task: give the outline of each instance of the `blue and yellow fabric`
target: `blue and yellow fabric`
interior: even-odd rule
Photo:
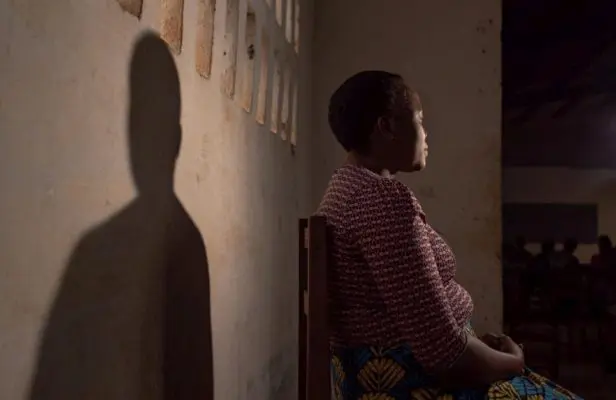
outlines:
[[[347,349],[333,349],[331,363],[334,400],[485,400],[518,399],[523,400],[581,400],[581,398],[545,378],[527,369],[524,374],[509,381],[498,382],[484,389],[447,392],[438,389],[435,380],[428,375],[414,358],[409,345],[393,348],[366,347]]]

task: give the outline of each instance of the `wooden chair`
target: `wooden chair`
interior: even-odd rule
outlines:
[[[570,267],[553,270],[551,281],[552,288],[550,292],[555,306],[555,314],[560,328],[565,335],[560,343],[562,356],[568,362],[588,361],[591,349],[585,333],[587,327],[594,325],[589,306],[587,279],[583,267]]]
[[[330,365],[330,351],[329,346],[327,280],[328,238],[326,221],[324,217],[314,216],[308,219],[299,219],[299,331],[298,336],[299,346],[298,380],[299,400],[325,400],[331,398]]]
[[[613,288],[616,284],[616,278],[609,268],[597,268],[587,267],[587,277],[588,285],[586,293],[586,297],[584,315],[585,317],[581,324],[586,328],[584,333],[582,346],[595,359],[591,361],[602,361],[606,354],[606,350],[609,346],[609,342],[614,339],[609,336],[615,332],[610,328],[612,316],[608,312],[608,307],[614,304],[615,301]],[[587,336],[591,328],[596,335]]]
[[[518,270],[504,272],[503,278],[504,310],[505,322],[507,327],[506,332],[515,340],[524,344],[524,349],[527,363],[533,369],[554,379],[558,377],[560,360],[560,350],[558,336],[558,324],[552,310],[548,293],[532,294],[527,286],[524,271]]]

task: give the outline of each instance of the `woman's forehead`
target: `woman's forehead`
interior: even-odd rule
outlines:
[[[423,110],[421,100],[419,94],[415,91],[409,88],[408,90],[409,94],[410,105],[415,112],[419,112],[423,113]]]

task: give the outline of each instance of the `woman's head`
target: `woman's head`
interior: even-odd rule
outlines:
[[[329,106],[329,124],[337,139],[347,152],[353,153],[372,167],[386,169],[393,173],[400,171],[409,172],[420,170],[425,167],[427,154],[426,133],[423,127],[423,112],[419,96],[408,87],[400,75],[382,71],[364,71],[350,77],[332,95]]]

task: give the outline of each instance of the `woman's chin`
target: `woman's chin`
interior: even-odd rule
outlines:
[[[414,167],[413,171],[416,172],[423,171],[421,170],[425,169],[427,164],[425,159],[423,159],[415,164]]]
[[[408,164],[402,168],[397,169],[400,172],[406,173],[417,172],[423,170],[426,166],[426,160],[427,159],[423,158],[419,160],[414,160],[413,162]]]

